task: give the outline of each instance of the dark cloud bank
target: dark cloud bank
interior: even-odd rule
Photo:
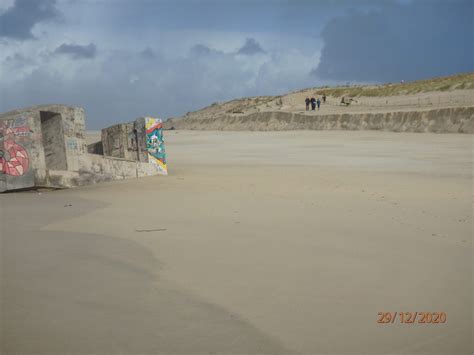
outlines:
[[[8,38],[18,40],[32,39],[34,37],[31,31],[34,26],[38,23],[53,19],[59,16],[59,13],[56,8],[56,0],[16,0],[13,6],[7,9],[4,13],[0,15],[0,37]]]
[[[91,59],[95,57],[97,52],[96,44],[91,43],[87,45],[65,44],[61,44],[55,51],[56,54],[65,54],[70,56],[75,59]]]
[[[325,44],[321,54],[320,65],[312,72],[322,79],[386,82],[390,81],[411,80],[470,71],[474,71],[474,57],[473,53],[474,41],[474,2],[470,0],[434,0],[430,1],[416,0],[407,4],[386,1],[380,9],[367,12],[353,11],[344,16],[335,18],[326,25],[321,34]]]
[[[247,38],[245,44],[238,50],[238,54],[247,55],[253,55],[263,53],[261,54],[265,53],[265,52],[261,46],[255,39],[251,38]]]

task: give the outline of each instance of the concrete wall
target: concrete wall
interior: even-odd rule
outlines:
[[[34,187],[37,181],[44,181],[46,177],[45,160],[44,150],[41,143],[42,141],[41,129],[38,112],[16,112],[7,116],[0,116],[0,191]]]
[[[167,174],[166,159],[164,147],[164,142],[162,126],[162,121],[151,117],[142,117],[132,122],[120,124],[103,129],[101,134],[104,156],[150,163],[154,165],[160,174]],[[91,151],[97,148],[91,147]]]
[[[117,158],[132,159],[131,152],[133,148],[134,142],[133,127],[133,123],[127,123],[125,124],[119,124],[103,129],[102,128],[101,139],[103,145],[103,149],[104,155]]]
[[[134,121],[126,123],[119,124],[102,129],[101,134],[101,139],[103,147],[103,155],[112,157],[148,162],[148,158],[146,140],[146,135],[145,118],[139,118]]]
[[[86,154],[79,159],[80,168],[79,171],[49,171],[49,187],[62,188],[80,186],[109,181],[143,177],[150,176],[158,175],[156,168],[152,164],[118,158],[106,157],[94,154]]]
[[[135,119],[134,126],[135,131],[136,129],[136,134],[138,138],[138,143],[136,148],[138,149],[139,161],[144,162],[149,162],[147,143],[146,122],[147,118],[143,117],[142,117]],[[155,119],[157,120],[161,122],[161,120]]]
[[[0,115],[0,191],[28,188],[36,186],[49,186],[49,170],[79,170],[79,158],[85,151],[84,131],[85,127],[84,110],[80,108],[60,105],[41,105],[23,109],[11,111]]]
[[[193,119],[176,119],[165,122],[165,128],[208,130],[258,130],[262,131],[279,130],[377,130],[403,132],[465,133],[474,133],[474,107],[460,107],[456,108],[448,108],[420,111],[408,111],[377,113],[356,113],[321,115],[310,115],[286,112],[263,112],[246,115],[223,115],[215,118]]]
[[[84,109],[59,105],[44,105],[8,112],[0,115],[0,192],[36,187],[69,187],[102,181],[146,176],[167,173],[161,127],[161,120],[140,118],[132,122],[113,126],[103,130],[104,141],[90,149],[95,153],[105,152],[105,155],[89,154],[84,138],[85,123]],[[155,136],[159,135],[161,139],[159,143],[155,138],[153,147],[147,145],[146,121],[160,124],[154,132]],[[161,165],[156,162],[155,156],[161,159]],[[154,157],[153,161],[149,158],[150,154]]]

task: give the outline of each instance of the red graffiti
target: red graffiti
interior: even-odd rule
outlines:
[[[1,172],[7,175],[16,176],[22,176],[28,171],[29,167],[29,158],[27,152],[25,148],[15,142],[15,132],[12,128],[8,128],[4,130],[4,139],[3,146],[4,152],[0,151],[0,172]],[[5,156],[5,152],[8,153],[8,160]]]

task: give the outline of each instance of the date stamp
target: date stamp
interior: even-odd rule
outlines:
[[[397,323],[404,324],[443,324],[447,322],[447,316],[445,312],[378,312],[377,323],[382,324],[393,324]]]

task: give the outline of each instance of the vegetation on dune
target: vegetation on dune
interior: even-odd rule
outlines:
[[[435,78],[410,82],[393,84],[389,83],[381,85],[363,86],[343,86],[319,88],[315,88],[315,94],[321,95],[324,94],[335,97],[348,96],[352,97],[361,96],[371,97],[380,96],[391,96],[411,94],[436,91],[446,91],[460,89],[474,89],[474,73],[465,73],[452,76]]]
[[[403,83],[389,83],[377,85],[370,85],[338,86],[332,87],[328,86],[311,88],[304,89],[292,92],[285,95],[271,96],[266,96],[244,97],[225,102],[215,102],[209,106],[193,112],[189,112],[184,115],[185,118],[207,117],[224,114],[243,114],[281,108],[284,104],[285,97],[295,94],[303,94],[307,96],[322,96],[324,93],[326,96],[339,97],[346,96],[347,98],[368,97],[382,97],[415,94],[429,92],[441,92],[454,90],[467,89],[474,90],[474,72],[450,76],[434,78]]]

